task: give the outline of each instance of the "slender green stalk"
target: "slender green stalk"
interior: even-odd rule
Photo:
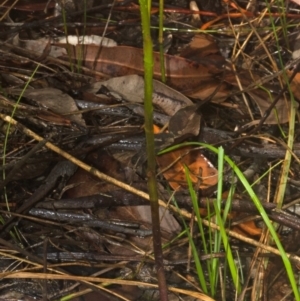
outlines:
[[[290,166],[292,157],[291,153],[288,151],[286,151],[285,158],[283,162],[281,170],[281,174],[279,178],[279,184],[278,182],[275,198],[277,204],[277,208],[281,208],[283,203],[284,197],[285,194],[288,176],[290,170]],[[298,105],[295,100],[291,96],[291,107],[290,111],[289,130],[287,145],[288,145],[289,149],[293,149],[294,139],[295,120],[297,108],[298,108]]]
[[[144,64],[144,76],[145,86],[144,91],[145,95],[144,99],[145,121],[146,146],[147,150],[147,173],[149,194],[152,220],[153,242],[155,261],[157,270],[157,274],[160,296],[160,300],[164,301],[168,301],[168,293],[164,270],[162,248],[161,240],[160,223],[157,188],[156,175],[156,160],[154,144],[153,119],[153,106],[152,102],[153,84],[153,48],[150,30],[150,4],[145,0],[139,0],[141,9],[141,14],[143,34]]]
[[[159,0],[159,35],[158,39],[159,41],[160,59],[161,78],[162,82],[164,82],[166,81],[165,72],[164,55],[163,42],[163,16],[164,0]]]
[[[283,72],[283,76],[284,80],[287,84],[287,88],[289,92],[290,100],[289,126],[287,141],[287,145],[288,149],[286,152],[284,160],[281,168],[281,172],[275,194],[275,201],[277,204],[277,208],[281,208],[283,204],[286,188],[288,176],[290,170],[290,166],[292,158],[292,154],[289,150],[293,149],[295,133],[296,113],[299,106],[295,99],[290,86],[290,80],[286,72]]]
[[[204,231],[202,222],[202,218],[200,215],[200,211],[198,203],[198,198],[195,191],[194,190],[190,179],[189,176],[187,167],[185,167],[185,172],[189,189],[189,191],[191,198],[194,212],[197,218],[197,222],[199,230],[200,235],[203,243],[203,249],[205,254],[212,254],[213,250],[212,249],[211,242],[212,240],[211,235],[207,242],[206,239]],[[213,272],[211,268],[211,262],[212,261],[208,260],[206,262],[209,279],[210,287],[210,292],[211,296],[215,296],[215,292],[214,279]],[[201,286],[204,292],[207,292],[206,285],[206,283],[203,284],[202,277],[202,268],[200,269],[196,267],[198,276],[200,283]],[[192,255],[198,257],[198,253]],[[213,231],[209,231],[210,236]],[[207,244],[211,244],[208,246],[210,247],[208,250]],[[198,259],[195,259],[195,263],[196,261]]]
[[[220,228],[220,233],[222,238],[223,244],[224,247],[227,260],[231,274],[232,279],[236,289],[239,294],[241,291],[241,287],[239,281],[238,273],[234,260],[229,241],[228,235],[227,235],[223,220],[222,221],[221,213],[216,203],[214,203],[214,206],[218,222],[218,224]]]
[[[217,196],[217,200],[215,205],[218,209],[219,212],[221,209],[222,194],[223,188],[223,178],[224,156],[224,149],[220,147],[219,149],[218,158],[218,179]],[[214,258],[211,263],[212,269],[212,273],[213,281],[212,283],[215,287],[216,289],[218,278],[219,260],[218,258]],[[213,231],[212,233],[214,238],[213,251],[215,253],[219,252],[221,248],[221,236],[219,232],[217,231]],[[216,218],[215,222],[219,225],[218,219],[217,215]]]
[[[200,262],[199,253],[194,243],[192,235],[189,230],[189,229],[186,224],[184,219],[182,217],[182,221],[188,237],[190,245],[191,245],[192,249],[192,251],[195,262],[197,273],[202,290],[206,293],[208,293],[208,290],[206,285],[205,276]],[[187,180],[189,190],[194,207],[195,210],[194,210],[197,217],[199,216],[200,218],[199,210],[197,210],[197,204],[196,206],[197,200],[197,196],[192,183],[187,166],[184,166],[185,171],[185,175]],[[175,204],[178,209],[176,202]]]

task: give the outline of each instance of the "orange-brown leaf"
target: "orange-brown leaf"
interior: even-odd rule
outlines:
[[[300,73],[297,73],[296,75],[290,84],[291,89],[295,97],[299,100],[300,100]],[[291,76],[292,72],[287,70],[288,71],[286,71],[289,76]]]
[[[219,48],[218,46],[212,37],[207,35],[208,34],[197,34],[199,35],[195,35],[191,42],[190,42],[188,46],[181,51],[180,56],[194,61],[198,61],[201,58],[210,58],[214,57],[214,58],[222,60],[224,64],[224,59],[220,54]]]
[[[194,184],[196,186],[201,190],[202,194],[207,194],[214,188],[217,183],[218,179],[218,173],[216,169],[212,164],[207,158],[203,156],[199,150],[194,150],[190,147],[184,147],[177,150],[157,156],[157,161],[160,168],[163,173],[163,175],[168,182],[171,187],[175,190],[181,188],[187,189],[187,182],[184,169],[184,164],[188,167],[191,180]]]

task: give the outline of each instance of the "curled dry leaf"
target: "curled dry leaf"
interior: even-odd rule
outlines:
[[[33,106],[22,103],[16,105],[16,103],[10,100],[0,97],[0,106],[5,113],[10,115],[14,108],[17,108],[15,116],[25,117],[29,119],[33,118],[37,118],[41,120],[47,121],[53,124],[57,125],[70,126],[72,125],[71,120],[61,115],[54,113],[49,110],[45,109],[41,109],[41,107]],[[19,96],[22,90],[18,89],[6,89],[7,93]]]
[[[67,94],[62,92],[63,91],[53,88],[44,88],[42,89],[38,89],[26,90],[23,95],[37,102],[40,106],[48,109],[55,113],[63,115],[70,114],[66,118],[70,120],[81,126],[85,126],[85,122],[83,119],[81,114],[76,114],[78,110],[77,106],[73,98]]]
[[[195,187],[200,189],[202,195],[206,195],[212,192],[216,185],[218,181],[218,171],[208,159],[197,149],[196,150],[191,147],[185,147],[157,156],[157,162],[163,175],[168,182],[171,187],[175,190],[182,188],[187,190],[187,182],[184,169],[185,164],[188,167],[191,180]]]
[[[116,93],[120,97],[125,100],[129,102],[139,103],[143,103],[144,99],[144,80],[141,76],[135,75],[127,75],[120,77],[116,77],[103,82],[99,82],[92,84],[92,88],[88,92],[96,92],[103,86],[107,87],[110,91]],[[158,107],[164,112],[170,116],[174,115],[179,109],[188,105],[192,105],[192,101],[188,98],[182,94],[166,85],[154,79],[153,83],[153,87],[154,91],[153,96],[153,103]]]
[[[181,109],[173,115],[170,119],[168,128],[170,133],[171,133],[176,137],[182,137],[182,141],[186,136],[186,138],[199,135],[201,122],[201,116],[199,112],[198,113],[199,104],[195,104],[193,105],[187,106]]]

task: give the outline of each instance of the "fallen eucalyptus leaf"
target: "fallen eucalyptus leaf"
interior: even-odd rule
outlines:
[[[141,76],[135,75],[125,75],[127,76],[117,77],[113,78],[106,81],[94,83],[88,91],[95,93],[103,86],[107,87],[110,91],[116,93],[120,97],[125,100],[129,102],[138,103],[143,103],[144,99],[144,80]],[[158,81],[154,80],[153,85],[154,92],[153,93],[153,103],[158,107],[164,112],[170,116],[174,115],[178,110],[185,106],[193,104],[191,100],[179,92],[162,83]]]
[[[82,62],[84,66],[114,77],[135,74],[144,75],[143,54],[143,50],[138,48],[123,46],[109,47],[100,47],[93,45],[89,45],[83,46],[79,45],[72,47],[61,43],[60,47],[69,47],[70,52],[69,55],[64,57],[68,61],[71,57],[74,61],[78,60]],[[223,72],[223,66],[225,61],[220,55],[220,60],[216,60],[215,57],[211,58],[200,58],[197,62],[187,59],[166,54],[164,56],[166,83],[172,87],[183,93],[187,90],[197,89],[202,87],[202,83],[213,78],[214,76],[219,75]],[[159,52],[153,52],[154,60],[153,75],[155,79],[161,79],[160,56]]]

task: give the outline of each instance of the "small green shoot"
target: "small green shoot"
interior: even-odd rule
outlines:
[[[195,263],[197,273],[201,289],[203,290],[203,292],[207,294],[209,292],[208,291],[205,278],[206,278],[203,270],[202,267],[199,256],[199,253],[195,245],[192,234],[183,217],[181,217],[182,222],[184,226],[184,228],[189,240],[189,243],[192,249],[192,252]],[[174,201],[174,203],[177,209],[179,209],[179,208],[176,201]],[[186,181],[190,181],[190,182],[192,181],[188,180]]]

